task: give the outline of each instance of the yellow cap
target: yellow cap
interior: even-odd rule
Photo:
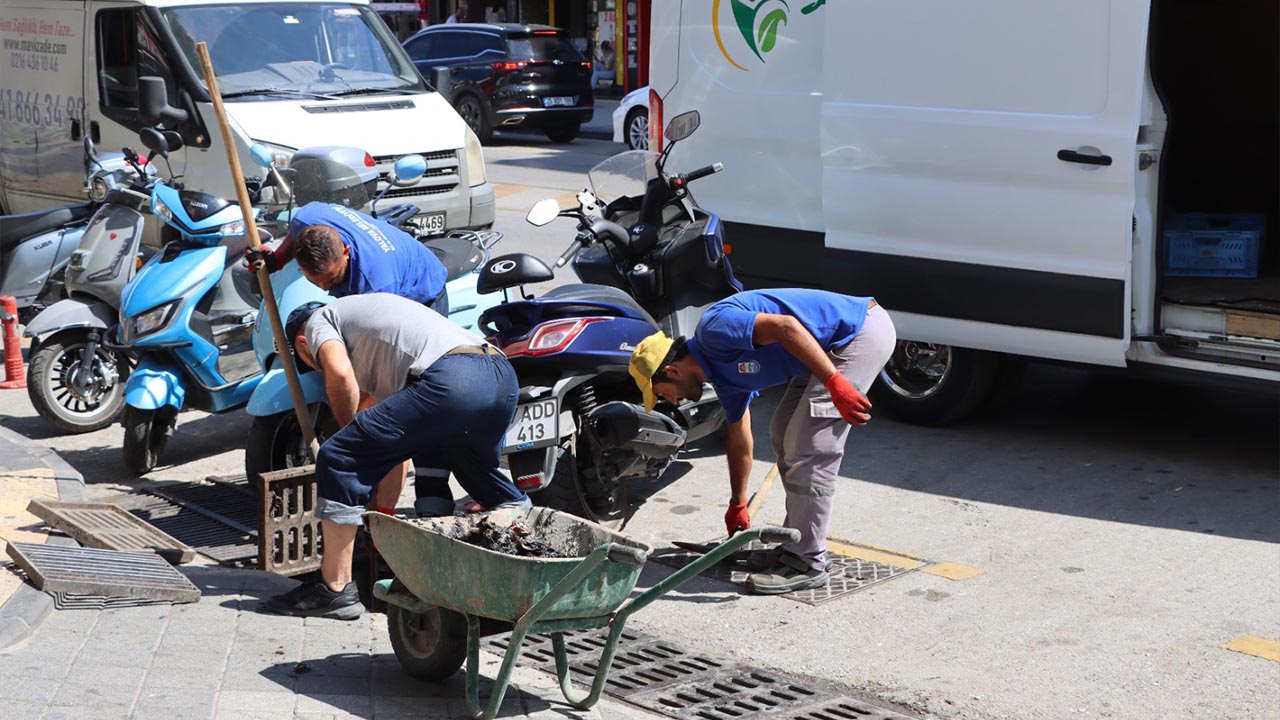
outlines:
[[[652,378],[661,368],[661,363],[666,357],[674,341],[661,331],[649,336],[639,343],[630,360],[629,371],[642,393],[646,411],[652,410],[657,400],[652,387]]]

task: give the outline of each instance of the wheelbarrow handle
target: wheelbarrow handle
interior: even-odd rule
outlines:
[[[620,543],[612,543],[607,552],[607,557],[610,561],[629,564],[636,566],[643,565],[647,559],[647,555],[639,549],[619,544]]]
[[[800,540],[800,533],[797,529],[776,527],[765,527],[760,529],[759,539],[766,544],[774,544],[795,543]]]

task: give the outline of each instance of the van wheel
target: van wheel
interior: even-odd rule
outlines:
[[[545,132],[548,138],[554,143],[566,143],[570,142],[577,137],[580,129],[580,125],[576,123],[564,125],[546,128]]]
[[[997,375],[999,356],[988,352],[908,340],[899,340],[893,353],[872,390],[871,398],[877,409],[883,408],[899,420],[918,425],[943,425],[956,422],[970,415],[979,408],[990,395]]]
[[[481,144],[487,144],[492,136],[492,130],[487,119],[487,113],[483,102],[475,94],[465,93],[457,98],[454,103],[455,110],[468,126],[477,136]]]

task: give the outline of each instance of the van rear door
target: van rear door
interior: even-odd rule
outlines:
[[[965,347],[1122,366],[1130,335],[1130,281],[1136,144],[1147,32],[1148,2],[1109,0],[998,0],[826,3],[825,7],[823,97],[820,123],[826,256],[824,286],[877,298],[893,311],[901,337]]]

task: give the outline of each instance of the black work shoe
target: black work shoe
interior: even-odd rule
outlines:
[[[742,562],[754,573],[771,569],[778,561],[783,551],[781,547],[772,547],[772,548],[753,550],[745,552],[742,557]]]
[[[318,617],[345,620],[355,620],[364,613],[365,607],[360,601],[356,584],[350,581],[340,592],[331,591],[323,581],[315,580],[310,582],[306,582],[287,592],[268,599],[263,606],[266,611],[277,614],[307,617]]]
[[[826,570],[812,568],[800,558],[790,553],[783,552],[778,557],[774,566],[766,570],[748,575],[747,586],[749,590],[757,594],[781,594],[801,590],[823,587],[827,584],[829,576]]]

